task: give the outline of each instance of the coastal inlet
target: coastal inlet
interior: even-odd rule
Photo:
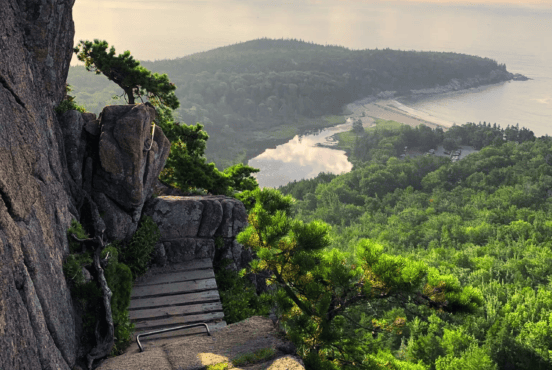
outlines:
[[[248,161],[248,165],[260,169],[260,173],[255,174],[260,187],[270,187],[275,188],[285,185],[290,182],[313,178],[321,172],[340,174],[351,171],[352,165],[348,160],[344,151],[330,148],[336,141],[331,137],[340,132],[351,130],[353,120],[361,119],[364,128],[375,125],[375,118],[397,121],[415,127],[422,123],[433,128],[441,126],[445,129],[452,126],[453,122],[442,120],[420,111],[405,106],[396,100],[383,100],[372,98],[366,98],[347,105],[345,112],[349,116],[346,123],[314,132],[296,136],[285,144],[279,145],[275,148],[266,150],[258,156]]]

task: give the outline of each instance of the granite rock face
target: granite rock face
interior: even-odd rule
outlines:
[[[98,120],[92,113],[81,113],[77,111],[68,111],[62,117],[61,121],[65,145],[65,155],[71,177],[79,187],[91,195],[105,221],[108,240],[129,240],[137,228],[144,202],[153,192],[152,185],[157,179],[169,154],[171,144],[157,125],[151,137],[152,124],[156,114],[152,105],[146,104],[111,106],[104,108]]]
[[[158,266],[167,263],[176,263],[199,258],[210,258],[216,261],[225,258],[229,258],[232,262],[229,268],[240,269],[246,266],[250,261],[248,253],[235,239],[236,235],[247,225],[247,213],[243,203],[233,198],[222,196],[194,196],[167,195],[149,199],[144,207],[144,214],[151,216],[159,227],[161,236],[156,249]]]
[[[135,211],[139,214],[146,197],[151,196],[151,187],[161,171],[169,154],[170,143],[158,126],[155,130],[153,143],[151,139],[152,122],[156,115],[154,107],[147,103],[135,105],[114,105],[105,107],[100,116],[100,135],[98,148],[100,164],[93,179],[93,186],[96,191],[101,191],[127,211]]]
[[[26,1],[6,0],[0,2],[0,316],[0,369],[69,369],[75,362],[78,344],[75,315],[71,298],[62,270],[62,260],[69,250],[65,232],[78,213],[73,196],[79,197],[78,185],[70,177],[64,154],[64,137],[54,110],[65,95],[65,84],[72,52],[74,29],[71,12],[74,0],[30,0]]]
[[[144,352],[138,352],[138,348],[127,350],[123,355],[107,359],[97,370],[196,370],[208,367],[221,368],[229,368],[221,366],[229,360],[261,349],[269,348],[274,350],[274,356],[249,365],[243,368],[254,370],[266,369],[271,370],[305,370],[304,363],[298,355],[295,346],[285,338],[282,332],[268,317],[254,316],[242,321],[231,324],[219,330],[213,332],[211,336],[194,336],[182,337],[166,342],[159,342],[157,346],[149,348]],[[239,369],[231,364],[230,368]]]

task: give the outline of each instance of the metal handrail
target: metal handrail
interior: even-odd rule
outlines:
[[[146,333],[142,333],[138,335],[137,334],[136,340],[140,350],[140,352],[143,352],[144,350],[139,340],[140,337],[143,337],[156,334],[173,331],[186,328],[201,326],[205,326],[207,331],[208,335],[211,336],[211,334],[207,324],[205,323],[198,323],[200,324],[195,324],[165,329],[155,331]]]

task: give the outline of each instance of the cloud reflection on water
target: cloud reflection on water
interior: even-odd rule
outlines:
[[[261,171],[255,175],[261,187],[279,187],[295,180],[307,179],[315,177],[321,172],[328,172],[338,174],[348,172],[352,169],[352,164],[348,161],[344,151],[320,147],[315,146],[319,143],[326,143],[329,136],[337,132],[333,130],[325,130],[315,135],[296,136],[286,144],[280,145],[273,149],[268,149],[263,153],[255,158],[251,159],[248,164],[261,170]]]

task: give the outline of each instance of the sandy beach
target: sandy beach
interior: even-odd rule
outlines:
[[[378,118],[388,120],[393,120],[414,127],[423,124],[432,128],[441,127],[445,130],[454,125],[454,123],[449,121],[443,120],[421,111],[406,106],[396,100],[391,99],[371,101],[364,99],[348,104],[347,107],[352,113],[352,119],[356,119],[360,118],[364,127],[369,127],[374,124],[374,119]],[[364,117],[361,116],[364,112]]]

